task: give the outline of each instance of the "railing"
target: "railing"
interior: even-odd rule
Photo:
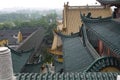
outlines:
[[[101,57],[97,59],[84,71],[87,72],[97,72],[106,67],[111,66],[116,67],[117,70],[117,66],[119,69],[120,65],[119,66],[120,63],[117,58],[113,57]]]

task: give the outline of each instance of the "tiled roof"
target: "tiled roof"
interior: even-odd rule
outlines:
[[[0,30],[0,40],[4,39],[8,39],[9,40],[9,44],[17,44],[17,38],[16,40],[13,36],[15,35],[16,37],[19,31],[19,29],[13,30],[8,30],[10,29],[6,30]],[[25,29],[20,29],[21,32],[24,38],[25,35],[26,37],[36,30],[38,29],[36,28],[23,28]],[[28,33],[29,33],[29,34],[28,35]],[[27,34],[27,35],[26,36],[26,34]]]
[[[61,69],[64,69],[64,72],[72,72],[81,71],[85,71],[88,67],[97,57],[96,55],[96,58],[94,54],[93,56],[92,54],[85,46],[84,48],[83,44],[81,40],[83,39],[80,39],[80,33],[78,33],[80,32],[69,35],[64,35],[59,32],[56,32],[57,35],[61,36],[61,37],[63,41],[63,49],[62,47],[63,51],[63,55],[64,57],[63,68]]]
[[[64,62],[64,66],[65,72],[77,72],[75,71],[79,72],[77,71],[83,71],[92,63],[94,59],[92,55],[89,53],[85,47],[83,47],[83,45],[81,41],[80,37],[69,38],[65,38],[64,36],[63,41],[63,52]]]
[[[34,63],[35,57],[38,57],[41,53],[41,46],[42,46],[45,34],[45,29],[41,27],[39,29],[34,32],[28,37],[26,38],[28,39],[26,39],[18,46],[17,51],[21,50],[19,51],[24,50],[28,50],[32,48],[34,48],[34,52],[30,55],[29,62],[30,63]]]
[[[21,72],[40,72],[40,64],[31,64],[27,65],[27,63],[31,57],[31,54],[33,57],[32,53],[33,55],[33,51],[34,53],[36,49],[37,50],[41,43],[43,39],[44,33],[44,29],[40,29],[38,30],[34,33],[35,34],[31,36],[33,37],[29,37],[28,43],[26,39],[26,43],[21,45],[17,51],[12,49],[13,48],[11,48],[7,46],[11,51],[12,54],[10,55],[12,56],[13,70],[15,73],[18,72],[16,73]],[[27,70],[24,70],[25,69]]]
[[[120,27],[120,23],[116,21],[113,21],[113,20],[109,18],[101,19],[90,19],[83,17],[83,19],[82,19],[85,25],[88,29],[88,31],[90,31],[94,33],[96,36],[97,34],[97,38],[98,36],[100,40],[101,39],[104,43],[106,45],[114,52],[118,55],[120,55],[120,44],[119,46],[120,40],[120,29],[119,25]]]
[[[120,23],[120,18],[116,18],[118,19],[112,19],[115,21]]]
[[[66,29],[65,33],[69,35],[69,34],[79,32],[79,27],[81,27],[82,23],[80,20],[80,14],[79,16],[80,12],[86,15],[87,14],[89,13],[87,12],[91,12],[92,13],[92,17],[99,17],[97,16],[107,17],[112,15],[112,12],[110,8],[105,8],[102,6],[98,6],[92,5],[94,6],[68,6],[67,10],[65,6],[64,8],[63,17],[63,24],[64,26],[62,27],[66,28]]]
[[[79,32],[71,34],[72,35],[65,35],[58,31],[54,30],[54,32],[62,38],[72,38],[77,37],[81,34]]]
[[[35,73],[21,73],[15,74],[15,75],[17,79],[18,80],[117,80],[117,77],[120,73],[110,73],[112,72],[108,73],[99,73],[101,72],[95,73],[96,72],[90,73],[92,72],[87,73],[83,73],[79,72],[80,73],[61,73],[63,74],[56,73],[52,74],[52,73],[41,74]]]
[[[117,58],[113,57],[101,57],[97,59],[90,65],[89,66],[85,71],[88,72],[98,72],[106,67],[113,66],[111,67],[115,67],[119,69],[120,67],[120,63]]]
[[[41,69],[42,62],[33,64],[27,64],[27,60],[28,61],[31,54],[34,50],[35,49],[31,49],[27,51],[16,51],[9,47],[8,47],[11,51],[12,58],[13,68],[14,72],[18,73],[19,72],[30,73],[34,73],[32,72],[37,73],[41,72],[40,71],[40,67]]]
[[[63,63],[57,62],[58,61],[54,61],[55,71],[56,72],[60,72],[60,70],[64,68],[64,67]]]
[[[63,64],[64,64],[63,66],[64,72],[75,72],[84,71],[93,72],[97,72],[105,68],[106,67],[112,66],[115,67],[119,68],[120,67],[119,63],[120,63],[116,58],[112,57],[102,57],[98,58],[95,60],[94,61],[93,55],[83,46],[83,42],[82,44],[79,34],[81,33],[77,33],[70,35],[64,35],[58,32],[56,32],[58,35],[62,37],[63,45],[63,52],[64,60]],[[101,18],[95,18],[93,21],[92,19],[88,20],[84,20],[85,23],[98,23],[98,19],[100,22],[104,22],[102,21],[106,22],[111,21],[110,18],[111,20],[110,16],[109,18],[99,19]],[[88,24],[87,26],[89,26]]]
[[[35,49],[31,49],[27,51],[16,51],[8,46],[7,47],[11,50],[12,56],[12,60],[14,72],[25,72],[23,73],[28,72],[26,73],[31,72],[36,72],[34,73],[39,72],[40,72],[40,67],[42,64],[43,63],[31,64],[26,64],[28,59],[29,59],[29,58],[31,54],[34,50]]]
[[[36,51],[40,45],[42,41],[44,36],[45,36],[45,30],[42,28],[40,28],[34,32],[26,39],[21,43],[17,50],[27,50],[32,48],[36,49],[34,50]]]
[[[13,37],[13,36],[18,34],[18,30],[0,30],[0,40],[5,39],[9,40],[9,44],[16,44],[17,40],[14,38]]]
[[[41,72],[41,68],[42,64],[40,61],[40,63],[30,64],[26,64],[22,70],[23,73],[40,73]]]
[[[28,60],[30,56],[33,51],[31,50],[32,51],[22,52],[24,53],[20,52],[16,52],[11,49],[12,55],[11,53],[12,58],[13,68],[14,72],[21,72],[22,69],[27,62],[27,60]]]
[[[99,1],[100,3],[107,4],[119,4],[120,6],[120,0],[96,0]]]

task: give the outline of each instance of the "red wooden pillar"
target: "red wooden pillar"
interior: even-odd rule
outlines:
[[[110,48],[107,48],[107,55],[110,56]]]
[[[100,39],[98,42],[98,51],[100,55],[103,55],[103,43]]]

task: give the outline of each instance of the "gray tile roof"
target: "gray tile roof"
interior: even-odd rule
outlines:
[[[20,29],[21,33],[22,33],[23,39],[25,39],[32,33],[38,29],[39,28],[22,28],[24,29]]]
[[[114,52],[119,55],[120,55],[120,44],[119,46],[120,42],[120,22],[114,21],[110,19],[88,19],[84,20],[83,18],[83,21],[85,25],[88,29],[90,31],[91,31],[96,35],[102,40],[103,40],[105,45],[106,45]]]
[[[18,50],[30,50],[28,49],[34,48],[36,52],[39,47],[45,35],[45,30],[42,28],[40,28],[34,32],[26,39],[21,43],[17,49]]]
[[[8,39],[9,40],[9,44],[16,44],[17,43],[17,39],[13,38],[13,36],[18,34],[18,30],[0,30],[0,40],[4,39]]]
[[[55,61],[54,60],[55,72],[60,72],[61,69],[64,69],[64,67],[63,63],[62,63]]]
[[[67,38],[64,37],[63,42],[63,50],[64,62],[64,66],[65,72],[76,72],[83,71],[92,63],[94,59],[93,56],[89,53],[85,47],[83,47],[83,45],[80,38],[81,37]]]
[[[92,72],[94,73],[88,72],[90,73],[84,73],[78,72],[80,73],[75,72],[77,73],[61,73],[63,74],[56,73],[52,74],[52,73],[41,74],[35,73],[21,73],[15,74],[15,75],[17,79],[18,80],[117,80],[117,77],[120,73],[110,73],[112,72],[107,73],[101,72],[103,73],[97,72],[99,73]]]
[[[119,4],[120,6],[120,0],[96,0],[99,1],[100,3],[107,4]]]
[[[20,29],[12,30],[7,29],[9,30],[0,30],[0,40],[4,39],[8,39],[9,40],[9,44],[17,44],[17,39],[16,39],[13,37],[14,35],[17,36],[19,31],[21,31],[21,32],[23,36],[23,40],[25,36],[26,37],[30,35],[30,34],[36,30],[38,29],[36,28],[24,28],[26,29],[22,29],[18,30]]]
[[[45,37],[45,32],[44,28],[40,28],[34,32],[28,37],[18,46],[17,51],[21,50],[19,51],[24,50],[28,50],[34,48],[34,51],[31,55],[29,59],[30,63],[33,63],[34,59],[34,56],[38,56],[37,57],[41,54],[41,48],[43,41],[44,35]]]
[[[24,73],[40,73],[41,71],[42,62],[34,64],[26,64],[22,70],[21,72]]]
[[[38,65],[33,64],[35,65],[26,65],[29,60],[37,50],[41,43],[43,39],[44,35],[44,29],[38,29],[37,31],[30,35],[32,36],[28,37],[28,38],[24,43],[20,45],[17,51],[16,51],[12,49],[11,48],[12,56],[13,68],[14,72],[22,72],[26,67],[27,69],[23,72],[33,72],[31,71],[36,72],[40,72],[39,68],[40,70],[40,65],[36,64]],[[25,50],[30,50],[33,49],[35,49],[31,51],[27,51]],[[35,68],[35,69],[30,71],[31,68]]]
[[[85,71],[88,72],[98,72],[105,68],[106,67],[110,66],[114,67],[119,70],[120,66],[120,62],[117,58],[113,57],[101,57],[97,59],[91,64],[89,66]]]
[[[11,56],[12,56],[13,70],[13,71],[18,73],[19,71],[20,73],[27,62],[30,56],[33,51],[32,51],[25,53],[17,53],[16,51],[16,53],[12,51]],[[20,54],[20,55],[19,56],[19,54]]]
[[[34,51],[34,49],[31,49],[27,51],[23,50],[25,51],[16,51],[13,49],[9,47],[8,47],[11,51],[12,60],[13,66],[13,71],[16,73],[22,72],[27,73],[33,72],[31,73],[35,72],[33,73],[39,73],[40,71],[41,65],[42,67],[42,62],[37,63],[33,64],[27,64],[29,59],[31,55]]]

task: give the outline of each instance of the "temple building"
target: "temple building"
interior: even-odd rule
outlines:
[[[40,68],[42,63],[42,62],[39,61],[40,57],[40,54],[41,46],[44,40],[43,39],[45,33],[44,29],[41,28],[32,33],[27,39],[22,42],[16,50],[13,49],[8,46],[6,47],[1,47],[0,50],[0,80],[88,80],[119,80],[117,76],[120,75],[120,28],[120,24],[119,11],[120,1],[116,0],[109,1],[107,0],[98,0],[101,4],[103,6],[69,6],[68,3],[64,5],[63,15],[63,19],[62,21],[58,21],[58,28],[53,30],[54,36],[53,44],[51,49],[49,49],[49,51],[54,58],[54,60],[53,64],[55,67],[55,73],[53,73],[49,72],[49,67],[46,73],[42,73]],[[112,6],[116,6],[117,12],[114,13],[117,15],[113,16],[113,13],[110,7]]]
[[[69,6],[69,5],[68,1],[67,4],[64,4],[63,17],[63,31],[64,33],[69,35],[69,34],[78,32],[79,31],[79,27],[80,27],[82,23],[80,19],[80,13],[84,13],[85,16],[88,12],[91,12],[91,16],[94,17],[98,17],[99,16],[103,17],[107,17],[112,15],[112,11],[110,7],[104,8],[104,6],[99,6],[95,5],[89,6],[90,5],[82,6]]]
[[[69,5],[68,1],[67,4],[64,4],[63,17],[63,18],[62,22],[59,22],[59,23],[56,30],[61,32],[66,35],[70,35],[75,33],[78,32],[79,32],[79,30],[82,25],[80,14],[80,13],[84,13],[82,14],[86,15],[90,12],[91,13],[91,17],[96,17],[94,18],[100,17],[105,18],[103,17],[108,17],[112,15],[112,11],[110,7],[106,7],[106,8],[103,6],[95,6],[97,5],[89,6],[90,5],[82,6],[69,6]],[[58,62],[62,62],[63,61],[62,56],[63,58],[62,54],[63,56],[62,48],[62,44],[61,37],[60,37],[54,32],[53,31],[54,35],[54,38],[52,46],[50,50],[49,49],[50,53],[51,53],[55,55],[56,55],[56,57],[58,61]]]
[[[28,73],[32,72],[37,73],[41,72],[42,61],[41,63],[40,58],[41,60],[40,55],[40,50],[41,50],[40,48],[41,44],[43,41],[43,39],[45,31],[43,28],[39,28],[39,29],[35,31],[21,43],[19,45],[17,48],[18,49],[14,49],[10,47],[7,45],[7,47],[11,50],[11,54],[13,66],[13,71],[16,73],[21,73],[19,72],[24,73]],[[18,35],[20,36],[19,33]]]
[[[38,29],[36,28],[23,28],[25,29],[16,30],[18,29],[14,30],[9,30],[11,29],[7,30],[0,30],[0,46],[8,45],[13,48],[17,47],[21,42],[25,40],[28,36],[36,30]]]
[[[67,2],[67,4],[64,4],[63,17],[63,21],[60,25],[59,23],[58,26],[58,28],[54,30],[54,37],[53,44],[51,50],[49,50],[55,57],[55,63],[54,61],[55,67],[55,71],[57,72],[62,71],[66,72],[87,71],[93,71],[91,72],[98,71],[96,72],[101,71],[106,72],[106,71],[110,72],[111,71],[119,71],[119,60],[117,60],[119,55],[116,55],[116,52],[114,52],[115,50],[117,51],[119,47],[115,46],[113,47],[112,45],[116,45],[114,44],[110,44],[110,43],[114,43],[119,44],[117,43],[119,39],[116,39],[114,34],[118,33],[119,31],[115,33],[111,32],[109,29],[114,30],[114,26],[116,26],[115,30],[120,30],[118,29],[117,29],[119,25],[119,21],[120,19],[111,19],[114,18],[119,18],[119,9],[120,4],[116,4],[116,1],[111,2],[113,1],[98,0],[101,4],[103,6],[69,6]],[[116,14],[117,16],[115,17],[113,16],[114,12],[113,13],[110,7],[112,6],[116,6],[116,8],[118,11]],[[101,36],[104,36],[107,40],[108,33],[110,37],[108,39],[108,41],[103,39],[104,40],[101,40]],[[104,65],[105,68],[104,68],[99,64],[99,60],[101,60],[104,62],[100,62]],[[112,40],[113,36],[115,40],[114,40],[111,42],[109,40]],[[107,28],[105,26],[108,26],[106,31],[103,30]],[[96,32],[98,32],[101,31],[101,34]],[[113,65],[113,63],[116,63],[116,65]],[[112,63],[108,61],[113,61]],[[91,67],[87,67],[90,65],[91,65]],[[99,69],[97,69],[98,67],[96,66],[99,66]],[[112,47],[110,50],[111,45],[112,46]],[[104,63],[108,63],[107,65]],[[79,15],[82,14],[82,16]],[[62,25],[61,25],[62,23],[64,24]],[[91,68],[91,69],[89,69],[87,68]],[[92,68],[96,68],[94,69],[92,69]],[[86,42],[87,40],[87,44]],[[81,60],[81,64],[80,62]],[[86,62],[86,66],[85,64]],[[108,65],[109,63],[109,67]]]
[[[109,7],[113,6],[117,8],[114,8],[113,17],[114,18],[120,18],[120,1],[118,0],[110,0],[112,1],[104,0],[96,0],[99,1],[101,4],[102,5],[105,7]]]

